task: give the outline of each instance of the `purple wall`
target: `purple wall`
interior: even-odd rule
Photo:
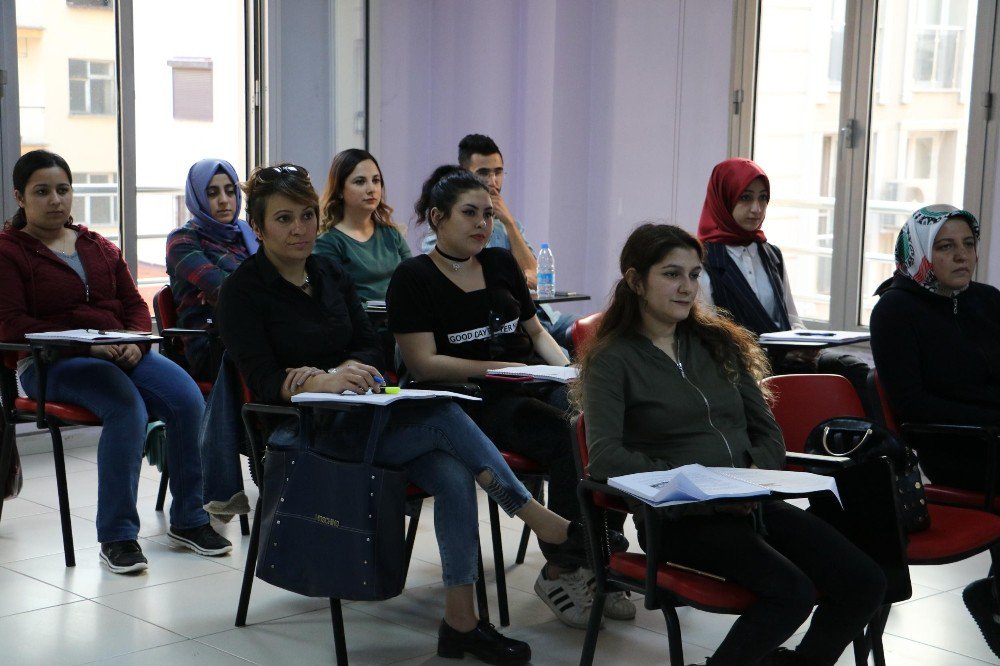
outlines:
[[[382,105],[372,116],[379,124],[379,145],[373,146],[386,176],[389,203],[397,209],[397,222],[408,221],[422,180],[440,163],[456,161],[457,140],[471,131],[490,135],[501,145],[508,173],[503,194],[534,245],[550,241],[556,257],[559,287],[592,293],[596,300],[575,309],[581,313],[600,309],[617,275],[617,256],[624,238],[635,224],[646,219],[666,220],[694,231],[711,167],[727,156],[728,98],[732,20],[732,0],[510,0],[381,0],[375,40],[382,68],[372,74]],[[422,232],[411,229],[410,242],[416,248]]]

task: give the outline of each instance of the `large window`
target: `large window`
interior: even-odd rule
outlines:
[[[765,226],[767,237],[784,251],[793,296],[801,316],[821,325],[850,328],[867,325],[878,285],[893,274],[893,248],[897,231],[914,209],[934,203],[948,203],[982,213],[986,147],[986,109],[971,102],[987,98],[989,76],[973,76],[991,67],[995,3],[970,0],[757,0],[746,5],[757,16],[737,38],[743,58],[756,56],[756,67],[739,84],[753,93],[746,111],[733,117],[743,143],[731,147],[733,154],[749,155],[761,164],[770,176],[772,201]]]
[[[115,83],[113,62],[69,59],[69,104],[71,113],[80,114],[109,115],[115,113]]]

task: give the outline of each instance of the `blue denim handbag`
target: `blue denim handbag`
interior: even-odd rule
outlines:
[[[363,458],[359,463],[337,460],[312,447],[312,421],[307,411],[296,426],[283,426],[271,436],[265,456],[260,541],[256,576],[271,584],[303,595],[351,600],[382,600],[401,594],[405,582],[407,565],[404,529],[404,518],[407,478],[406,471],[379,467],[373,464],[375,448],[388,419],[389,408],[377,407],[372,412],[372,421]]]

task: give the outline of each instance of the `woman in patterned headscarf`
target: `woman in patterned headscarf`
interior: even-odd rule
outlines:
[[[896,271],[893,277],[878,288],[879,299],[871,316],[871,345],[875,363],[893,409],[900,421],[989,425],[1000,425],[1000,294],[996,287],[972,281],[977,264],[978,220],[969,212],[942,204],[916,210],[900,231],[895,248]],[[969,443],[959,447],[919,446],[923,470],[933,482],[981,491],[985,486],[986,455],[984,445]]]
[[[942,204],[916,210],[900,231],[895,247],[896,273],[878,289],[879,298],[871,317],[871,346],[876,366],[896,417],[902,422],[1000,426],[1000,292],[995,287],[974,281],[980,225],[972,213]],[[924,473],[935,483],[983,491],[989,479],[985,444],[977,441],[942,442],[939,437],[936,443],[923,446],[915,440]],[[1000,625],[997,621],[997,584],[994,576],[972,582],[963,592],[963,599],[991,649],[1000,656]]]

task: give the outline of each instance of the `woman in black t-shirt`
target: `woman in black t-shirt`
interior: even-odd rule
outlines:
[[[418,223],[426,220],[438,237],[433,252],[403,261],[393,275],[387,293],[389,325],[396,338],[406,366],[415,379],[429,381],[466,381],[491,369],[541,363],[562,366],[569,364],[560,347],[541,325],[521,269],[507,249],[484,248],[492,232],[493,210],[488,189],[471,173],[456,166],[440,166],[425,184],[416,208]],[[565,386],[528,392],[519,389],[493,391],[481,408],[478,424],[499,448],[521,454],[545,466],[549,474],[549,509],[573,521],[580,516],[576,493],[577,478],[571,451],[572,443]],[[565,624],[585,629],[592,596],[587,584],[591,574],[579,565],[586,563],[584,550],[539,543],[548,563],[534,585],[538,594]],[[623,597],[606,605],[606,616],[622,619],[634,617],[634,606]]]

